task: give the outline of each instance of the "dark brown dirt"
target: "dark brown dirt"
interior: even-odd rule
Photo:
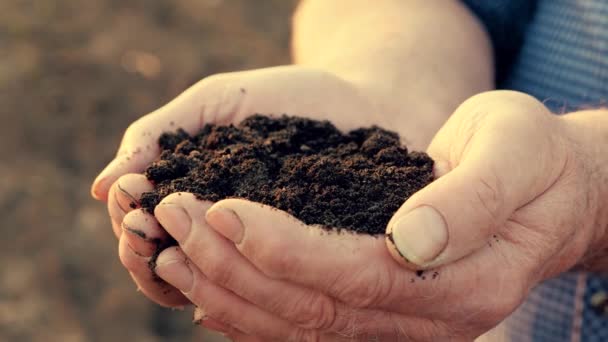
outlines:
[[[277,118],[255,115],[236,125],[224,126],[206,125],[196,136],[190,136],[182,130],[162,135],[158,142],[163,150],[160,159],[146,169],[146,175],[155,185],[155,191],[142,195],[141,206],[151,212],[164,197],[175,192],[192,192],[200,199],[212,201],[233,197],[244,198],[276,207],[293,215],[306,223],[370,234],[383,234],[388,221],[401,204],[414,193],[432,181],[433,161],[424,153],[410,152],[401,144],[398,134],[376,127],[362,128],[343,134],[329,122],[284,116]]]

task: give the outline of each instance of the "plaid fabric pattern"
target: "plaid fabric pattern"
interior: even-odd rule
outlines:
[[[581,331],[581,341],[590,342],[595,342],[608,341],[608,317],[603,310],[597,308],[593,308],[593,305],[587,305],[583,311],[581,320],[583,329]],[[589,277],[587,283],[586,291],[584,295],[583,302],[588,304],[593,303],[592,298],[595,295],[608,292],[608,279],[600,277]]]
[[[499,84],[501,88],[523,91],[545,102],[548,107],[557,114],[590,107],[608,106],[608,0],[537,0],[534,15],[525,29],[521,49],[511,65],[505,80]],[[519,342],[549,342],[572,341],[591,342],[608,341],[608,317],[592,306],[594,296],[608,292],[608,276],[580,273],[566,273],[557,278],[546,281],[535,288],[524,303],[503,323],[509,340]],[[478,3],[477,7],[469,5],[486,25],[496,45],[501,43],[492,33],[497,30],[492,25],[508,22],[504,17],[517,21],[529,16],[528,12],[516,13],[504,10],[502,19],[488,21],[487,10],[483,12],[483,4]],[[485,1],[488,7],[496,7],[500,1]],[[494,10],[492,15],[497,16],[498,12]],[[521,23],[513,29],[522,27]]]
[[[519,90],[535,96],[542,100],[558,114],[586,107],[608,106],[608,0],[539,0],[535,15],[528,27],[520,53],[512,66],[510,74],[501,87]]]

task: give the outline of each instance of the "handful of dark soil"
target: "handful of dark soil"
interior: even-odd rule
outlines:
[[[343,134],[329,122],[284,116],[277,118],[256,115],[246,119],[236,126],[220,126],[208,124],[195,136],[190,136],[181,129],[174,133],[164,133],[159,140],[162,151],[160,159],[147,168],[145,174],[155,186],[154,191],[143,194],[140,205],[150,212],[166,196],[175,192],[192,192],[200,199],[212,201],[236,197],[266,204],[288,212],[307,224],[317,224],[325,227],[345,229],[368,234],[383,234],[390,218],[406,199],[433,180],[433,161],[424,153],[408,152],[397,134],[377,127],[362,128]]]

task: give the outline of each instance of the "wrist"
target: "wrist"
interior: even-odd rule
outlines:
[[[578,112],[562,116],[567,128],[567,134],[575,148],[576,155],[579,159],[588,182],[587,188],[589,216],[582,221],[590,222],[591,233],[587,250],[578,265],[585,270],[597,272],[608,272],[608,109],[592,110]]]

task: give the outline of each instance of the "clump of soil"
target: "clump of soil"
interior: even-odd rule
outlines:
[[[237,125],[222,126],[209,124],[193,137],[180,129],[175,133],[165,133],[158,140],[163,151],[159,159],[146,169],[145,174],[155,187],[154,191],[142,195],[141,206],[150,212],[166,196],[175,192],[192,192],[200,199],[212,201],[233,197],[243,198],[273,206],[289,213],[306,223],[370,234],[383,234],[390,218],[406,199],[433,180],[433,161],[425,153],[410,152],[401,144],[398,134],[377,127],[361,128],[344,134],[328,121],[318,121],[304,118],[284,116],[277,118],[256,115],[248,118]]]

